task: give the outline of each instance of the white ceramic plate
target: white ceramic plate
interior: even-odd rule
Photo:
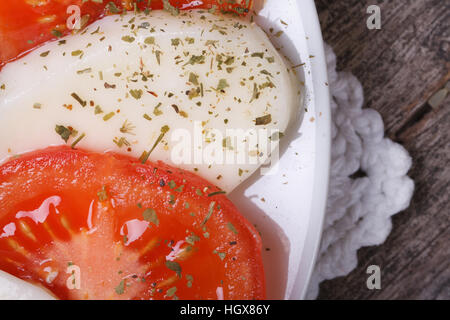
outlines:
[[[322,38],[316,10],[313,0],[267,0],[264,5],[255,8],[258,12],[256,22],[270,35],[275,46],[295,65],[305,64],[296,69],[299,77],[305,83],[302,101],[299,101],[299,113],[281,142],[278,164],[270,174],[261,175],[259,170],[249,179],[230,194],[231,199],[261,233],[263,241],[263,255],[267,284],[267,299],[302,299],[305,295],[319,245],[326,202],[328,183],[330,151],[330,123],[329,96]],[[280,37],[274,35],[279,31],[284,31]]]
[[[273,43],[291,62],[293,66],[305,64],[296,68],[299,77],[305,84],[303,95],[303,101],[299,101],[300,109],[297,117],[281,142],[278,166],[274,167],[270,174],[262,175],[260,170],[230,194],[231,199],[261,233],[263,241],[263,257],[267,283],[267,299],[302,299],[305,295],[313,268],[320,241],[327,196],[330,158],[330,123],[329,93],[322,37],[314,0],[268,0],[263,4],[255,6],[258,16],[255,20],[271,37]],[[275,36],[279,31],[284,31],[281,35]]]

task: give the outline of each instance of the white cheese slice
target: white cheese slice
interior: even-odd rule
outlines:
[[[0,146],[0,161],[25,152],[66,143],[55,130],[56,125],[73,128],[78,132],[69,138],[68,145],[81,138],[76,147],[100,152],[114,151],[140,158],[144,151],[151,151],[149,161],[158,160],[193,171],[229,192],[258,169],[278,143],[278,131],[283,132],[300,103],[299,84],[262,29],[255,24],[235,17],[214,15],[203,11],[189,11],[175,17],[164,11],[155,11],[147,15],[130,13],[123,16],[109,16],[96,22],[80,33],[46,44],[28,55],[6,66],[0,73]],[[246,133],[243,137],[234,138],[235,133]],[[170,129],[162,138],[162,128]]]
[[[38,286],[34,285],[22,280],[0,270],[0,300],[54,300],[55,298],[46,290]]]

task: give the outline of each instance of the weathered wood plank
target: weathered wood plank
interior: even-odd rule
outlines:
[[[392,136],[404,124],[405,120],[426,102],[430,95],[443,86],[450,77],[450,2],[438,0],[414,0],[388,1],[348,0],[344,1],[316,0],[325,40],[332,46],[338,57],[338,68],[353,72],[363,83],[367,107],[372,107],[379,111],[384,118],[388,135]],[[382,30],[368,30],[366,25],[367,15],[366,10],[369,5],[377,2],[381,8],[382,20]]]
[[[393,231],[382,246],[363,248],[358,251],[359,267],[345,277],[323,282],[319,298],[324,299],[450,299],[450,106],[450,95],[440,107],[434,109],[425,103],[436,91],[445,86],[450,77],[450,5],[449,1],[422,0],[384,1],[352,0],[344,1],[316,0],[325,40],[334,48],[337,55],[339,69],[353,72],[362,81],[366,99],[365,107],[372,107],[382,114],[388,135],[395,140],[403,143],[413,158],[413,167],[410,173],[416,184],[416,191],[409,209],[393,217]],[[371,31],[366,28],[366,7],[371,4],[379,4],[382,12],[382,30]],[[382,290],[368,290],[366,286],[366,269],[371,264],[380,265],[382,272]]]

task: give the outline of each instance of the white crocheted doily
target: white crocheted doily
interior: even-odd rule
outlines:
[[[315,268],[308,291],[307,298],[312,300],[318,296],[319,282],[348,274],[357,266],[357,250],[364,246],[378,245],[384,242],[391,230],[391,216],[409,207],[415,184],[407,175],[412,161],[406,150],[400,145],[384,137],[384,124],[379,112],[369,108],[362,109],[363,101],[363,89],[357,78],[348,72],[336,72],[336,57],[330,46],[325,46],[331,96],[332,130],[331,171],[329,193],[321,245]],[[359,171],[364,172],[366,176],[355,178],[349,177]]]

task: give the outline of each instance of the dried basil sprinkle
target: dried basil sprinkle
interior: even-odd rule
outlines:
[[[159,226],[159,220],[158,218],[155,210],[150,208],[148,208],[143,212],[143,216],[144,220],[152,223],[156,225],[157,226]]]
[[[182,270],[180,265],[177,262],[173,261],[166,261],[165,264],[167,268],[173,271],[177,274],[179,278],[181,278],[181,274]]]
[[[170,4],[169,0],[163,0],[163,9],[168,12],[169,12],[174,16],[180,15],[179,14],[179,9],[175,7]]]
[[[68,128],[64,126],[60,125],[56,125],[55,128],[56,133],[60,135],[63,140],[67,143],[68,140],[72,133],[72,131]]]
[[[156,147],[162,140],[163,139],[165,134],[170,130],[169,126],[166,125],[161,128],[161,133],[160,135],[154,144],[150,151],[146,152],[145,150],[140,159],[141,163],[145,164],[148,159],[148,158],[153,151]]]
[[[123,36],[121,39],[126,42],[127,42],[131,43],[135,41],[135,38],[131,36]]]
[[[201,225],[202,226],[204,226],[208,221],[212,215],[212,214],[214,210],[215,202],[211,202],[209,206],[208,212],[206,216]]]
[[[227,79],[221,79],[220,78],[219,83],[216,89],[218,91],[224,91],[225,88],[229,87],[229,85],[227,81],[225,80]]]
[[[87,103],[87,102],[80,98],[78,94],[74,93],[71,94],[71,95],[76,101],[80,103],[81,106],[82,104],[82,107],[85,107]]]
[[[55,29],[54,28],[51,32],[52,35],[58,38],[62,37],[62,35],[63,35],[61,31]]]
[[[155,37],[147,37],[144,41],[145,44],[151,45],[155,44]]]
[[[130,90],[130,92],[131,96],[137,100],[141,98],[143,94],[143,92],[140,88],[139,90]]]
[[[238,234],[238,232],[234,226],[231,222],[228,222],[227,225],[228,229],[230,229],[234,234]]]
[[[83,133],[72,143],[71,148],[74,149],[75,149],[75,146],[86,136],[85,133]]]
[[[119,13],[122,11],[118,9],[114,2],[109,2],[108,5],[109,11],[112,13]]]
[[[266,125],[271,123],[272,119],[272,118],[271,114],[269,114],[264,116],[256,118],[255,121],[255,125]]]
[[[222,194],[226,194],[226,191],[216,191],[218,192],[213,192],[209,194],[208,193],[208,197],[212,197],[213,196]]]
[[[97,193],[98,198],[100,202],[103,202],[107,200],[108,199],[108,195],[106,190],[106,186],[102,186],[102,190]]]
[[[78,56],[83,54],[83,51],[81,50],[74,50],[76,51],[72,51],[71,54],[73,56]]]
[[[107,121],[112,118],[115,114],[115,112],[111,112],[107,114],[103,117],[104,122],[105,121]]]
[[[118,295],[122,295],[124,293],[125,287],[125,280],[121,280],[121,281],[117,287],[116,286],[115,291]]]

